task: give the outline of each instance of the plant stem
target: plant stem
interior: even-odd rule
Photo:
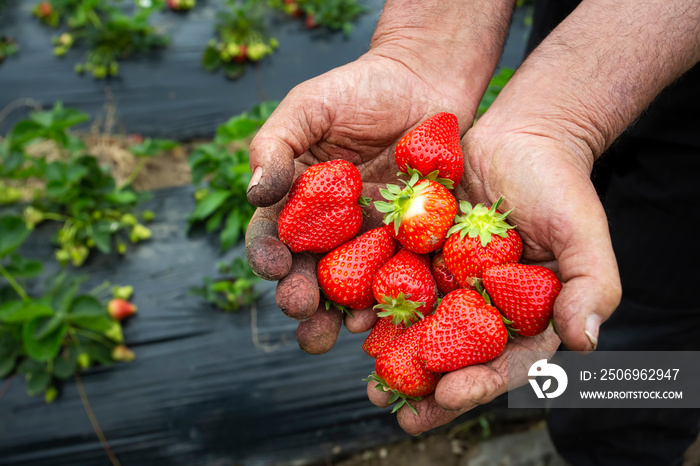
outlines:
[[[5,269],[0,263],[0,275],[7,280],[7,281],[14,290],[21,298],[24,302],[31,301],[25,290],[19,284],[7,269]]]
[[[107,347],[113,346],[109,342],[97,334],[97,333],[81,329],[73,328],[74,329],[69,329],[69,333],[76,335],[80,335],[99,343]]]
[[[77,372],[74,376],[80,398],[93,429],[110,461],[113,466],[119,466],[120,463],[113,451],[110,447],[108,442],[89,403],[81,378]]]
[[[124,187],[128,186],[133,183],[145,166],[147,162],[148,158],[146,157],[141,157],[137,165],[126,180],[125,180],[120,189]]]
[[[97,29],[102,29],[103,25],[99,18],[93,9],[90,9],[90,10],[86,12],[86,15],[93,24]]]
[[[103,283],[97,286],[88,292],[88,294],[89,294],[96,297],[110,286],[110,282],[106,280]]]

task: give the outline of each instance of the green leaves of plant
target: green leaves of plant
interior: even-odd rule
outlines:
[[[248,151],[242,148],[231,152],[230,147],[251,136],[264,122],[277,106],[277,102],[269,101],[257,105],[250,111],[232,118],[218,127],[215,142],[198,145],[187,160],[192,172],[193,183],[199,187],[196,195],[197,205],[189,217],[190,227],[199,223],[205,223],[207,232],[212,232],[220,228],[221,249],[225,250],[238,243],[254,211],[253,207],[247,202],[246,193],[251,176],[248,161]],[[207,179],[206,189],[202,186]]]
[[[35,112],[31,114],[30,119],[19,122],[8,135],[9,144],[10,150],[18,150],[31,141],[38,138],[52,140],[61,146],[67,146],[70,141],[66,130],[89,119],[88,115],[77,110],[63,107],[62,103],[57,102],[51,110]]]
[[[215,191],[211,191],[202,199],[198,202],[190,217],[190,219],[194,221],[203,220],[210,216],[217,209],[233,194],[231,192],[223,190],[217,190]]]
[[[158,139],[146,138],[142,143],[129,146],[129,151],[134,155],[138,157],[152,157],[162,152],[174,149],[179,145],[176,141],[165,139]]]
[[[68,313],[65,317],[66,321],[79,327],[100,332],[106,332],[112,327],[113,321],[105,311],[104,307],[98,300],[91,296],[87,295],[83,295],[78,297],[74,300]]]
[[[43,318],[40,317],[30,321],[22,327],[22,338],[24,349],[30,357],[38,361],[48,361],[52,359],[57,355],[64,337],[66,336],[68,328],[66,324],[58,324],[55,329],[49,332],[41,339],[36,338],[37,329],[41,330],[39,326],[43,324]]]
[[[54,314],[53,310],[47,306],[38,302],[32,301],[21,301],[17,300],[4,303],[0,306],[0,322],[11,323],[23,323],[39,317],[50,316]]]
[[[24,242],[29,233],[29,231],[21,217],[0,217],[0,239],[0,259],[11,253]]]

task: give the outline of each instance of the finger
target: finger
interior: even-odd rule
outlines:
[[[391,394],[382,390],[377,390],[378,382],[368,382],[367,389],[367,395],[370,401],[375,405],[381,408],[385,408],[390,405],[390,400]]]
[[[609,233],[607,219],[593,187],[589,185],[585,195],[567,199],[568,213],[565,218],[560,211],[552,221],[569,234],[554,243],[553,249],[558,260],[559,271],[564,285],[554,305],[554,318],[558,334],[568,349],[575,351],[595,351],[600,326],[612,313],[620,302],[622,292],[617,265]]]
[[[352,315],[348,314],[345,315],[345,325],[350,333],[362,333],[371,329],[378,319],[377,312],[374,308],[366,308],[368,309],[354,310],[350,311]]]
[[[294,159],[308,150],[326,131],[329,125],[322,109],[314,100],[313,94],[303,90],[309,87],[303,84],[293,89],[272,114],[261,128],[251,143],[249,153],[249,163],[253,175],[250,182],[247,195],[249,202],[257,206],[268,206],[280,201],[289,190],[294,178]]]
[[[508,387],[507,367],[502,367],[503,371],[497,370],[488,365],[481,364],[468,367],[452,372],[447,373],[442,377],[434,394],[435,403],[446,411],[462,413],[489,402],[501,394],[506,392]],[[502,360],[507,364],[507,358]]]
[[[462,369],[444,374],[439,382],[435,392],[435,401],[442,408],[449,411],[465,412],[490,401],[512,388],[527,384],[527,374],[530,367],[537,360],[551,357],[560,345],[560,340],[550,325],[546,331],[534,337],[525,337],[519,336],[510,341],[502,354],[493,360],[485,364],[469,366]]]
[[[411,410],[409,406],[403,406],[397,413],[397,419],[402,429],[412,435],[417,435],[448,423],[466,411],[449,411],[444,409],[438,405],[433,395],[428,395],[420,401],[409,401],[416,411],[417,415]]]
[[[320,293],[316,273],[317,258],[310,254],[293,254],[292,259],[292,266],[287,275],[278,282],[275,299],[278,306],[286,315],[294,319],[302,321],[310,318],[319,307]]]
[[[292,266],[292,255],[288,248],[278,240],[277,219],[282,206],[281,202],[276,205],[266,208],[260,208],[256,210],[248,226],[245,237],[246,253],[248,261],[255,274],[267,280],[275,281],[285,277],[289,272]]]
[[[342,312],[332,306],[327,310],[324,305],[320,305],[315,313],[307,320],[300,323],[297,329],[297,340],[300,348],[304,351],[310,354],[322,354],[330,350],[334,345],[337,339],[342,323]]]

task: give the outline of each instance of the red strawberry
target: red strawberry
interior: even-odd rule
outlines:
[[[387,344],[377,357],[375,363],[375,373],[367,379],[378,382],[377,390],[392,392],[391,403],[401,400],[394,408],[393,413],[397,410],[406,403],[417,415],[415,409],[409,404],[408,399],[418,400],[434,391],[442,374],[427,370],[425,363],[419,359],[419,353],[421,336],[425,330],[424,325],[431,319],[429,318],[413,325],[404,331],[398,338]]]
[[[426,254],[438,249],[442,246],[453,223],[457,210],[456,200],[444,186],[432,180],[419,180],[418,175],[414,174],[409,182],[404,182],[407,186],[402,190],[396,185],[387,185],[387,189],[379,189],[382,196],[390,202],[376,201],[375,206],[379,212],[385,213],[384,223],[388,225],[393,224],[392,235],[406,248],[418,254]]]
[[[457,117],[450,113],[439,113],[427,119],[423,123],[406,134],[399,142],[395,150],[395,161],[401,172],[412,175],[415,170],[425,177],[438,181],[450,189],[461,181],[463,174],[463,154],[460,142],[460,133]]]
[[[234,57],[234,61],[237,62],[244,62],[246,61],[248,57],[247,50],[247,46],[244,44],[239,44],[239,53]]]
[[[379,268],[393,256],[396,248],[396,244],[385,226],[370,230],[351,241],[335,249],[326,255],[317,265],[317,275],[319,284],[326,297],[338,305],[356,309],[368,308],[375,303],[372,291],[372,281]]]
[[[462,288],[454,276],[449,270],[446,265],[442,251],[438,251],[435,255],[432,261],[432,273],[435,279],[439,291],[442,296],[444,296],[457,289]]]
[[[380,268],[374,278],[372,286],[374,296],[379,304],[374,308],[384,310],[377,314],[381,317],[391,316],[393,323],[408,326],[427,315],[431,314],[437,301],[437,288],[427,261],[427,257],[416,254],[407,249],[402,249],[390,260]]]
[[[447,267],[453,273],[459,284],[465,287],[472,285],[475,278],[482,278],[484,270],[502,263],[518,262],[521,256],[523,248],[523,241],[513,227],[504,220],[511,211],[501,214],[497,209],[501,202],[502,197],[490,209],[480,204],[473,207],[467,202],[461,201],[460,206],[465,215],[457,217],[455,224],[449,231],[449,236],[443,248],[443,253]]]
[[[116,298],[111,300],[108,304],[108,313],[115,319],[120,321],[132,315],[137,312],[137,307],[133,304],[126,300]]]
[[[36,7],[37,15],[40,18],[46,18],[50,16],[53,12],[53,8],[51,3],[48,1],[43,1]]]
[[[361,226],[363,216],[360,202],[367,203],[361,195],[362,183],[359,172],[355,166],[344,160],[335,160],[311,166],[299,176],[292,186],[288,200],[279,216],[279,238],[294,252],[308,251],[318,253],[327,252],[345,243],[356,236]]]
[[[308,14],[305,20],[305,27],[308,29],[313,29],[317,27],[317,24],[315,20],[315,16],[312,14]]]
[[[284,0],[284,11],[288,14],[292,16],[297,17],[302,16],[303,12],[296,0]]]
[[[552,317],[554,302],[560,291],[562,286],[555,273],[545,267],[515,263],[511,263],[495,266],[486,270],[483,277],[483,284],[494,304],[507,320],[512,322],[508,324],[515,332],[525,336],[534,336],[542,332],[547,328]]]
[[[466,289],[460,289],[452,292],[444,298],[433,316],[426,322],[424,335],[421,341],[421,356],[429,370],[436,372],[449,372],[471,365],[483,363],[492,360],[503,352],[509,336],[501,316],[495,308],[487,304],[477,291]]]
[[[402,324],[396,325],[393,323],[391,317],[383,317],[378,319],[362,346],[363,350],[371,357],[376,358],[381,351],[386,345],[394,340],[403,333],[406,328]]]

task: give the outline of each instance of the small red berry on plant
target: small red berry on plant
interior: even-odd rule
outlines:
[[[123,299],[116,298],[111,300],[108,304],[108,313],[115,319],[120,321],[125,319],[135,314],[137,310],[137,306],[128,301]]]

